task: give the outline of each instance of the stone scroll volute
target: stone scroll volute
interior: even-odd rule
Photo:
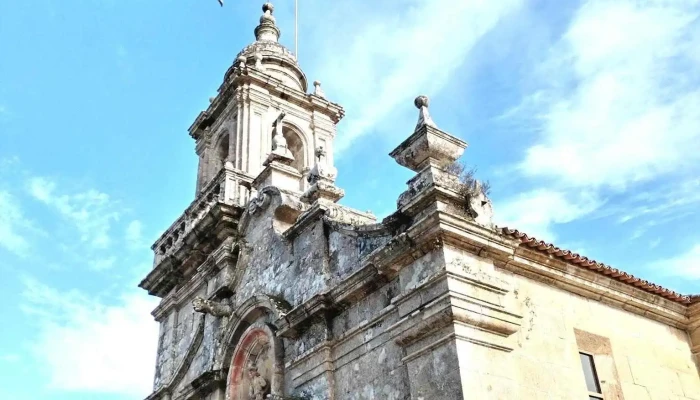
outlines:
[[[268,395],[283,396],[284,365],[283,360],[283,345],[280,339],[276,337],[272,329],[268,324],[257,322],[248,327],[239,340],[231,360],[227,384],[227,400],[262,400],[267,399]]]

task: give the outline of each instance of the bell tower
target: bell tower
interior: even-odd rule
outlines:
[[[196,140],[196,150],[199,160],[196,189],[196,195],[200,195],[224,169],[233,174],[243,187],[240,191],[250,190],[253,182],[268,164],[275,160],[284,164],[287,172],[286,189],[302,193],[310,187],[309,175],[317,162],[324,162],[323,168],[333,171],[333,142],[336,132],[336,125],[344,115],[342,107],[326,99],[319,82],[314,82],[313,93],[307,93],[308,87],[307,78],[297,62],[295,55],[278,42],[281,34],[275,20],[273,4],[265,2],[258,26],[254,29],[255,41],[242,50],[226,73],[222,84],[206,111],[201,112],[189,129],[189,134]],[[322,159],[315,156],[319,152],[326,156]]]

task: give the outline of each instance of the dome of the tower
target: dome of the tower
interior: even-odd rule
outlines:
[[[260,66],[268,74],[280,80],[287,86],[306,92],[308,85],[306,77],[299,65],[295,55],[288,49],[278,42],[281,33],[272,14],[274,10],[272,3],[265,3],[263,6],[263,14],[260,19],[260,23],[255,29],[256,41],[247,46],[237,54],[236,60],[244,58],[247,65],[251,65]]]

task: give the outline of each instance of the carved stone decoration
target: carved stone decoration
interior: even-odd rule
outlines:
[[[250,200],[248,206],[248,212],[252,215],[256,214],[259,211],[267,207],[270,201],[269,196],[265,193],[259,193],[258,195]]]
[[[225,317],[229,317],[232,313],[232,309],[230,305],[225,304],[205,299],[199,296],[198,296],[193,299],[192,304],[195,311],[200,313],[209,314],[218,318]]]
[[[237,63],[238,67],[240,70],[244,70],[246,67],[246,58],[243,56],[239,56],[237,59]]]
[[[259,70],[264,70],[263,64],[262,63],[263,57],[262,53],[258,52],[256,52],[254,56],[255,58],[255,68]]]
[[[404,141],[389,154],[397,163],[416,172],[420,172],[428,165],[447,165],[457,160],[467,147],[467,143],[451,135],[436,128],[429,115],[427,106],[428,101],[426,96],[418,96],[415,101],[415,105],[420,109],[419,121],[413,134]]]
[[[320,97],[325,98],[325,94],[322,89],[320,81],[314,81],[313,83],[314,87],[314,91],[313,94]]]
[[[313,185],[320,180],[325,180],[332,183],[335,179],[337,175],[337,169],[333,167],[327,165],[326,160],[326,156],[327,154],[325,150],[321,145],[315,150],[316,161],[307,178],[308,182]]]
[[[423,95],[419,95],[414,101],[415,106],[419,109],[419,118],[416,127],[416,131],[425,125],[433,127],[433,128],[437,128],[429,113],[428,107],[429,103],[428,97]]]
[[[283,134],[283,126],[282,121],[287,114],[282,110],[272,125],[273,130],[272,145],[272,151],[269,155],[268,158],[264,164],[266,166],[273,161],[278,161],[289,166],[294,159],[294,158],[288,146],[286,139]]]
[[[227,400],[261,400],[269,398],[268,396],[283,396],[283,372],[284,368],[283,359],[282,341],[275,336],[272,327],[262,322],[255,322],[242,334],[233,356],[229,373],[227,390],[228,394]]]
[[[250,383],[248,393],[249,391],[249,400],[263,400],[269,392],[269,386],[268,381],[259,373],[257,365],[257,361],[255,362],[251,362],[248,368],[248,376]]]

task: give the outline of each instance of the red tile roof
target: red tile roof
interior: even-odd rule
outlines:
[[[561,249],[549,243],[537,239],[517,230],[513,230],[506,227],[500,229],[501,233],[506,236],[520,240],[521,246],[525,246],[547,254],[552,255],[567,262],[589,269],[610,277],[616,280],[636,287],[648,292],[659,295],[675,302],[683,304],[689,304],[700,302],[700,295],[683,295],[648,281],[643,280],[625,272],[567,250]]]

